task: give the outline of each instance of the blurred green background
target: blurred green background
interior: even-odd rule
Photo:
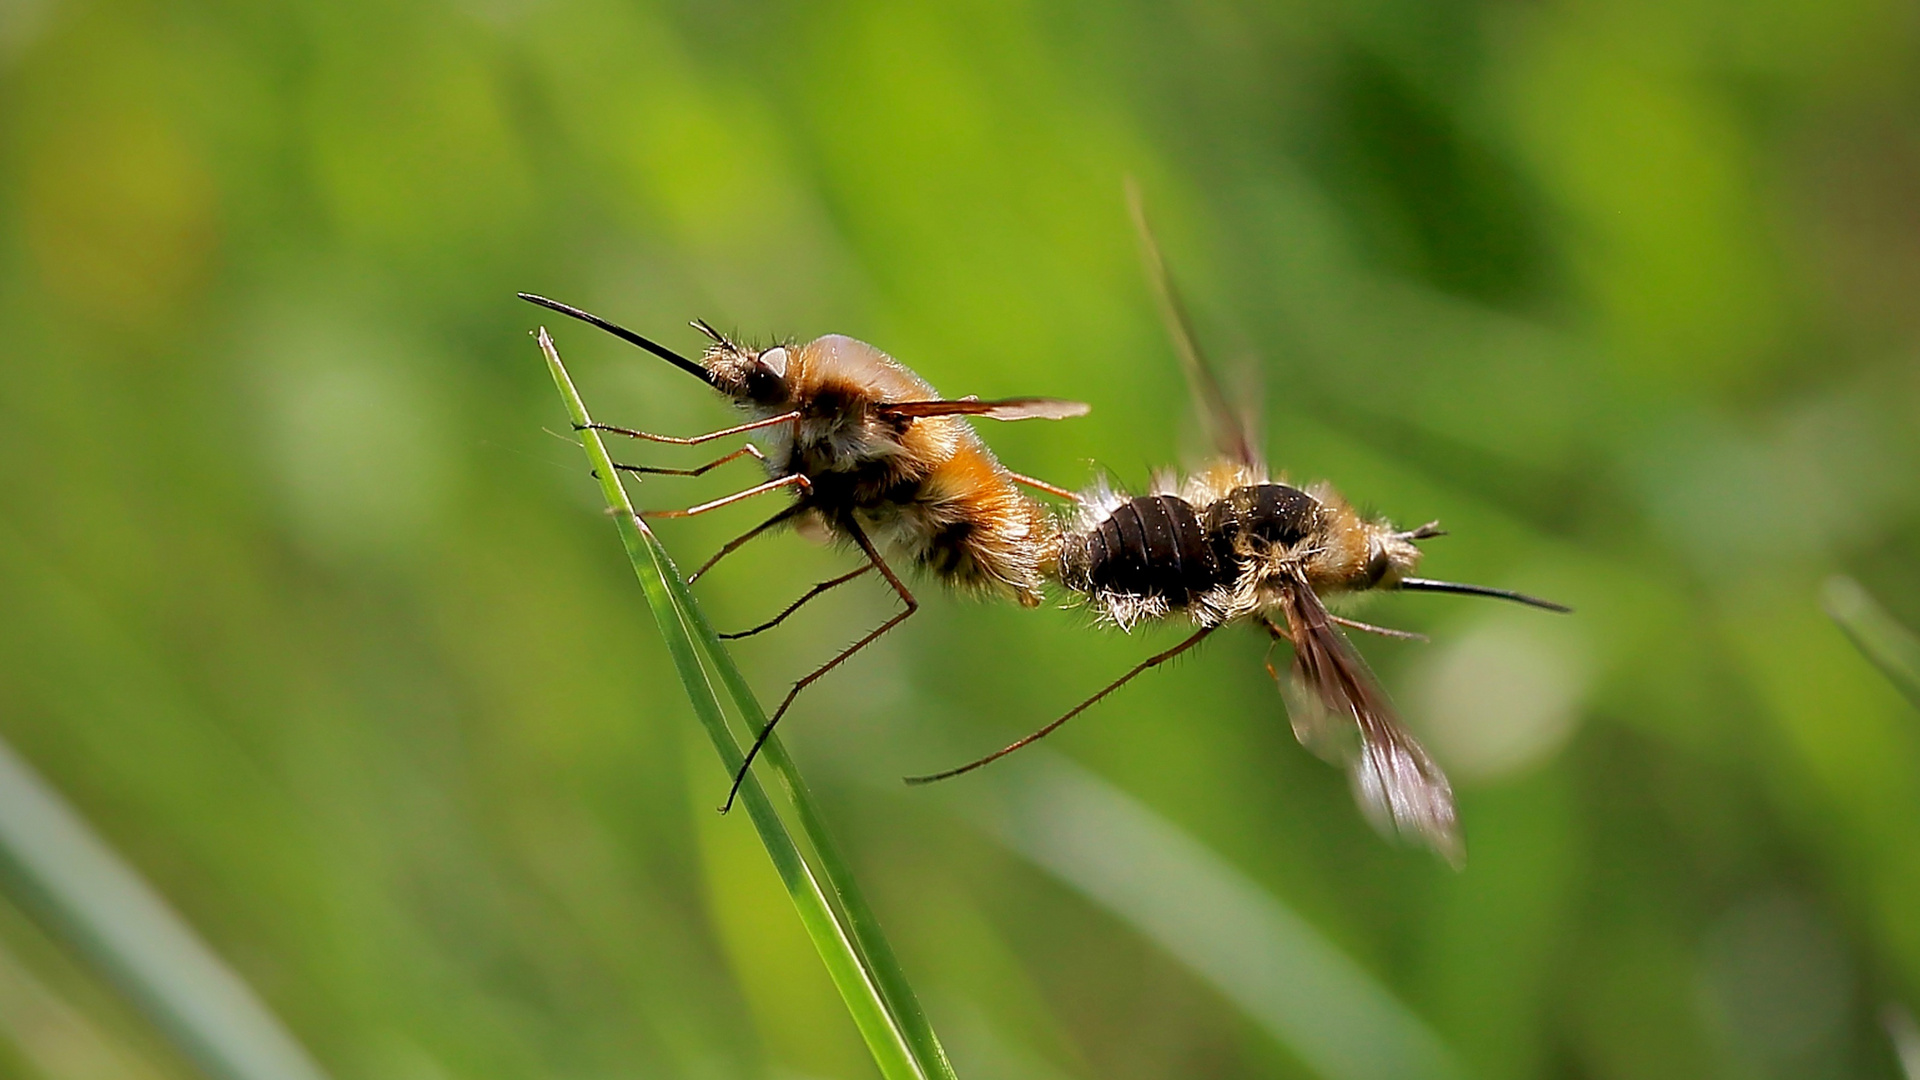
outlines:
[[[617,4],[594,0],[279,3],[5,0],[0,35],[0,731],[170,899],[339,1079],[869,1077],[874,1071],[742,816],[715,816],[726,778],[689,713],[534,348],[521,288],[575,302],[691,351],[694,315],[759,339],[844,332],[878,344],[952,394],[1079,396],[1096,411],[1066,424],[981,425],[1009,466],[1076,487],[1104,468],[1131,484],[1202,449],[1137,260],[1121,179],[1137,176],[1214,356],[1257,375],[1271,458],[1408,524],[1441,519],[1426,570],[1568,601],[1571,619],[1453,597],[1385,597],[1365,617],[1431,634],[1432,644],[1360,643],[1458,787],[1470,856],[1463,874],[1369,832],[1338,774],[1294,745],[1254,633],[1226,634],[1063,729],[1037,762],[1072,760],[1220,858],[1406,1004],[1476,1077],[1895,1077],[1920,983],[1920,720],[1820,611],[1820,582],[1850,572],[1909,626],[1920,607],[1920,9],[1896,0],[1586,0],[1153,5]],[[1045,721],[1182,631],[1096,632],[1082,612],[983,605],[928,589],[923,613],[801,701],[786,730],[963,1077],[1293,1077],[1311,1066],[1151,930],[1012,841],[989,796],[1021,769],[910,792],[896,778],[961,762]],[[0,1071],[34,1077],[181,1078],[190,1068],[39,921],[0,904]],[[601,419],[689,434],[732,415],[692,379],[575,323],[555,338]],[[787,535],[757,542],[696,587],[721,630],[752,624],[850,560]],[[862,581],[735,653],[766,697],[892,609],[886,590]],[[685,566],[771,509],[751,507],[659,530]],[[753,479],[740,465],[634,487],[642,505],[685,505]],[[1206,883],[1166,871],[1164,911],[1210,911]],[[692,465],[695,453],[617,446],[629,460]]]

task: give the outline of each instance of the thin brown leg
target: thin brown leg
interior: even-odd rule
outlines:
[[[1271,660],[1273,648],[1283,641],[1292,646],[1292,638],[1281,628],[1265,616],[1261,615],[1257,618],[1260,623],[1269,633],[1272,640],[1263,659],[1263,665],[1269,676],[1278,682],[1279,675]]]
[[[682,510],[651,510],[640,512],[643,518],[684,518],[691,517],[738,502],[742,500],[787,486],[798,486],[803,494],[811,490],[811,485],[805,476],[795,473],[706,503]]]
[[[1174,647],[1144,661],[1061,717],[1029,735],[993,753],[962,766],[939,773],[905,778],[907,784],[922,785],[955,777],[974,770],[1010,754],[1048,735],[1140,674],[1181,654],[1195,646],[1219,627],[1212,626],[1201,629]]]
[[[810,600],[873,569],[873,565],[869,563],[841,576],[816,585],[769,621],[744,631],[716,635],[722,639],[735,640],[746,638],[776,627]]]
[[[798,420],[801,414],[797,412],[790,412],[761,420],[692,437],[676,437],[644,432],[611,425],[595,423],[584,426],[594,430],[657,442],[679,445],[694,445],[725,437]]]
[[[615,463],[614,468],[618,471],[638,474],[665,475],[697,477],[716,467],[744,456],[750,456],[758,460],[764,461],[764,456],[758,448],[748,442],[739,449],[706,464],[692,469],[676,469]]]
[[[912,615],[918,608],[917,601],[886,563],[871,541],[855,522],[849,519],[844,523],[847,530],[863,550],[872,566],[878,569],[906,605],[904,611],[889,619],[805,677],[796,682],[758,734],[739,767],[727,798],[719,812],[726,813],[731,807],[750,766],[777,724],[801,691]]]
[[[726,543],[686,579],[690,585],[708,571],[721,559],[763,532],[790,519],[800,513],[805,507],[805,503],[795,503],[783,509],[765,521],[754,527],[744,534]]]
[[[1076,502],[1082,501],[1079,495],[1071,491],[1031,477],[1009,470],[1008,476],[1017,483],[1063,498]]]
[[[1327,617],[1333,622],[1352,629],[1376,634],[1395,639],[1427,642],[1431,640],[1424,634],[1376,625],[1335,615],[1329,612]]]

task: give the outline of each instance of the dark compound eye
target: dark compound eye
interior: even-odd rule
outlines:
[[[746,397],[758,402],[777,402],[785,400],[789,392],[785,378],[788,370],[790,357],[786,347],[775,347],[753,355],[753,366],[744,374],[743,389]]]
[[[1371,586],[1376,584],[1383,579],[1391,565],[1390,555],[1383,549],[1373,553],[1367,565],[1367,572],[1366,585]]]

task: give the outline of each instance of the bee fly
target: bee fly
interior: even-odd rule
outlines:
[[[931,576],[968,590],[1014,598],[1025,607],[1037,606],[1059,552],[1059,528],[1044,508],[1017,488],[1020,484],[1072,500],[1074,493],[1005,469],[963,418],[1056,419],[1085,415],[1087,404],[1047,398],[944,399],[922,378],[872,345],[839,334],[758,349],[735,342],[700,320],[692,324],[711,340],[698,363],[592,313],[524,292],[520,298],[598,327],[671,363],[722,393],[751,418],[742,424],[692,437],[672,437],[596,423],[596,430],[659,443],[694,445],[751,433],[759,439],[692,470],[617,464],[630,473],[696,476],[744,456],[762,461],[768,481],[688,509],[646,511],[648,517],[691,517],[784,487],[793,491],[793,502],[719,549],[688,578],[692,582],[746,542],[783,523],[853,543],[866,559],[861,567],[815,586],[772,618],[750,629],[720,637],[741,639],[774,628],[816,596],[876,569],[905,607],[794,684],[751,743],[721,811],[729,809],[749,766],[801,691],[916,612],[918,602],[880,552],[888,547]]]
[[[1252,622],[1293,649],[1293,668],[1282,686],[1295,735],[1318,754],[1347,763],[1358,801],[1377,827],[1417,837],[1457,866],[1463,853],[1452,792],[1444,773],[1398,719],[1387,696],[1339,625],[1401,638],[1418,635],[1345,619],[1327,610],[1323,595],[1394,590],[1460,593],[1495,597],[1562,613],[1569,608],[1512,591],[1413,577],[1422,553],[1415,542],[1444,534],[1434,522],[1408,531],[1358,513],[1328,484],[1295,487],[1271,475],[1255,450],[1249,423],[1236,412],[1195,346],[1191,329],[1147,224],[1135,189],[1128,187],[1150,281],[1215,443],[1218,459],[1182,481],[1170,473],[1156,476],[1151,494],[1132,498],[1101,483],[1085,495],[1065,525],[1057,567],[1059,583],[1088,602],[1100,618],[1124,629],[1180,611],[1197,628],[1187,639],[1141,663],[1057,720],[1003,749],[966,765],[908,782],[932,782],[971,771],[1042,738],[1143,672],[1171,660],[1229,623]]]

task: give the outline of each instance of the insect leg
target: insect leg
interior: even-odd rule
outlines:
[[[954,777],[969,772],[1014,752],[1044,737],[1144,672],[1178,656],[1198,644],[1218,627],[1210,626],[1201,629],[1177,645],[1142,662],[1122,676],[1059,718],[1031,734],[993,753],[962,766],[939,773],[905,778],[907,784],[922,785]]]
[[[764,456],[760,450],[749,442],[739,449],[706,464],[692,469],[676,469],[615,463],[614,468],[619,471],[640,474],[667,475],[697,477],[718,466],[744,456],[750,456],[758,460],[765,461]]]
[[[1431,640],[1424,634],[1386,627],[1342,617],[1329,612],[1328,617],[1332,622],[1356,630],[1368,632],[1395,639],[1427,642]]]
[[[799,514],[805,507],[805,503],[796,503],[788,506],[742,535],[728,542],[691,574],[687,578],[688,584],[692,583],[709,570],[721,559],[763,532]]]
[[[846,574],[816,585],[772,619],[751,629],[739,632],[719,634],[720,638],[728,640],[742,639],[776,627],[806,603],[824,592],[847,582],[873,569],[873,563],[868,563]]]
[[[808,675],[797,681],[757,735],[739,767],[726,801],[720,809],[723,814],[730,809],[748,769],[777,724],[801,691],[915,613],[918,608],[918,602],[886,563],[874,545],[857,523],[849,519],[843,524],[867,556],[871,565],[878,569],[906,605],[905,610],[886,621]]]
[[[1279,675],[1271,660],[1272,650],[1282,641],[1287,641],[1291,647],[1292,640],[1285,631],[1264,615],[1260,615],[1257,620],[1268,632],[1272,640],[1263,660],[1263,665],[1269,676],[1279,682]]]
[[[788,486],[798,486],[803,494],[811,490],[811,484],[803,474],[794,473],[706,503],[682,510],[656,510],[642,511],[640,516],[651,518],[682,518],[694,516],[723,507],[756,495]]]
[[[1071,491],[1031,477],[1008,470],[1008,474],[1013,481],[1037,490],[1076,502],[1082,501],[1079,495]]]
[[[651,441],[679,445],[695,445],[716,439],[795,421],[800,418],[800,414],[795,411],[692,437],[679,437],[667,436],[599,423],[576,426],[576,431],[585,428]]]

